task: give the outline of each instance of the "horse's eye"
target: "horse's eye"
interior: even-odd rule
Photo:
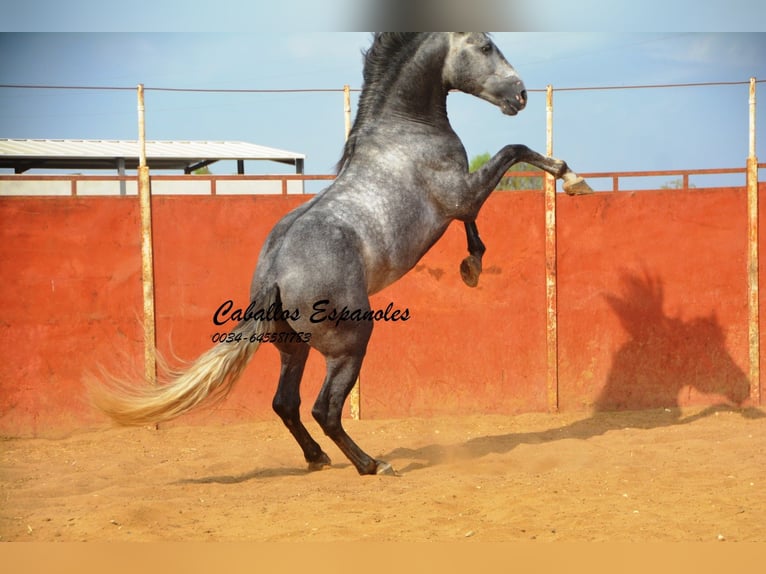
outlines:
[[[493,46],[491,43],[489,43],[484,45],[480,48],[483,54],[488,54],[492,52]]]

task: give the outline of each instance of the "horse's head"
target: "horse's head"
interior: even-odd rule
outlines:
[[[687,369],[695,375],[693,385],[698,391],[707,394],[718,394],[725,397],[736,406],[741,406],[749,398],[750,384],[745,373],[735,362],[726,348],[725,335],[716,314],[712,314],[694,319],[683,325],[681,338],[689,349],[694,349],[694,353],[689,355],[693,360]]]
[[[486,33],[451,32],[449,36],[449,46],[443,69],[443,79],[448,89],[454,89],[477,96],[498,106],[504,114],[515,115],[524,108],[527,102],[527,94],[524,84],[516,72]]]

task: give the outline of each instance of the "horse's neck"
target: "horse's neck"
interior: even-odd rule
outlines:
[[[447,95],[447,88],[443,85],[442,74],[442,66],[431,63],[425,68],[420,62],[424,59],[440,62],[441,58],[421,54],[408,63],[399,75],[395,84],[389,88],[390,92],[383,109],[399,117],[403,117],[415,122],[431,124],[440,126],[448,122],[446,105]]]
[[[406,135],[413,133],[422,135],[429,132],[435,137],[442,134],[453,133],[447,114],[447,92],[438,85],[426,82],[405,83],[401,89],[392,88],[392,95],[373,113],[368,114],[354,132],[360,136],[360,141],[366,136],[377,133],[400,134],[397,144],[406,144]]]
[[[444,55],[440,46],[421,47],[418,53],[405,64],[394,79],[384,85],[381,80],[365,87],[359,112],[339,165],[341,171],[360,154],[367,162],[373,158],[362,151],[369,146],[373,150],[379,146],[389,146],[393,144],[399,148],[422,148],[423,138],[449,140],[449,146],[462,145],[450,124],[447,113],[447,90],[442,81],[442,66]]]
[[[443,81],[443,69],[448,46],[436,36],[432,36],[420,43],[414,54],[400,65],[398,70],[390,69],[384,74],[379,74],[378,79],[364,89],[367,93],[362,95],[362,100],[370,99],[369,115],[362,119],[376,121],[387,113],[408,117],[418,121],[440,121],[446,118],[446,97],[447,91]]]

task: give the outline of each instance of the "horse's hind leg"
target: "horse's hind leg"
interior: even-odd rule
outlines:
[[[487,249],[481,240],[475,220],[471,220],[464,223],[466,233],[469,255],[461,262],[460,269],[461,276],[465,284],[471,287],[476,287],[482,270],[482,256]]]
[[[325,381],[312,411],[313,415],[324,431],[354,465],[360,474],[396,474],[389,463],[373,459],[360,448],[348,435],[342,425],[341,418],[344,403],[358,376],[364,354],[360,355],[348,355],[340,357],[327,357],[327,373]]]
[[[331,464],[330,458],[324,453],[319,445],[310,435],[300,419],[300,384],[310,347],[304,343],[295,343],[293,344],[276,344],[280,352],[282,365],[278,387],[272,405],[274,410],[280,417],[303,451],[309,470],[319,470]]]

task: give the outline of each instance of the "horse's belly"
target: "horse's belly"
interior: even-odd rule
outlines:
[[[436,242],[440,238],[447,226],[442,229],[438,229],[430,236],[423,238],[419,241],[415,241],[416,237],[404,246],[392,246],[389,250],[382,252],[372,261],[368,261],[367,271],[368,287],[368,294],[373,294],[396,282],[413,269],[426,253]]]

